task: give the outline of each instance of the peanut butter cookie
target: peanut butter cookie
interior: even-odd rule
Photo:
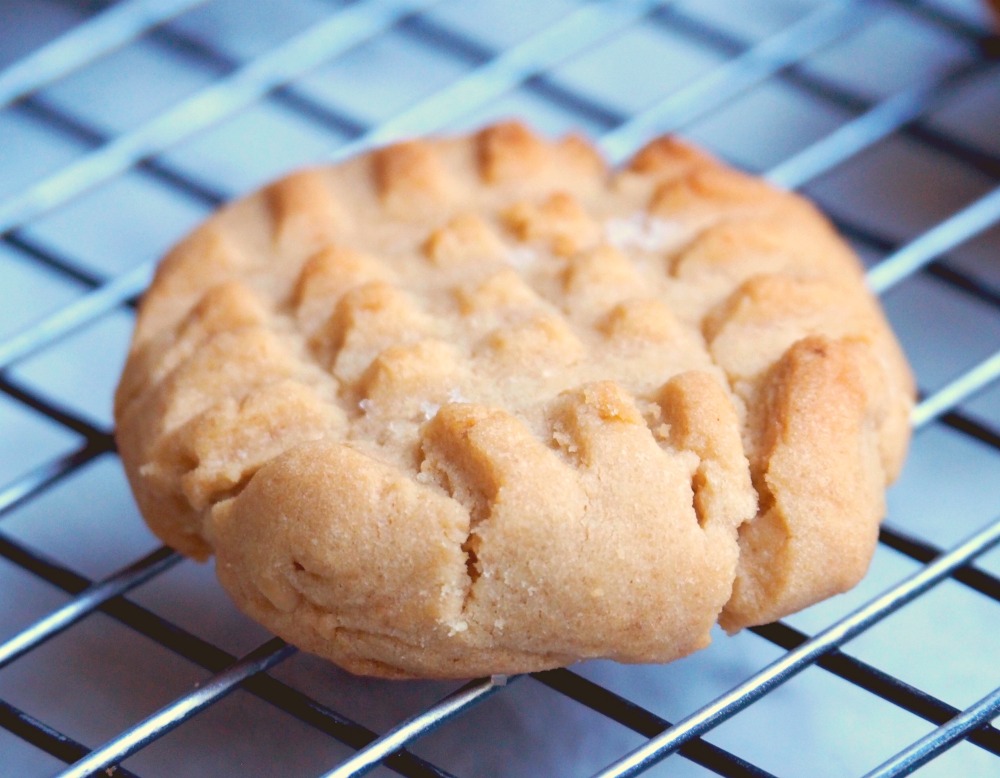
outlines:
[[[853,254],[809,202],[735,171],[674,138],[655,139],[619,171],[610,171],[591,145],[575,135],[551,142],[512,122],[465,137],[404,142],[334,166],[300,171],[218,212],[166,256],[141,304],[132,349],[116,396],[117,440],[142,514],[164,542],[200,560],[215,553],[219,578],[241,608],[286,640],[359,673],[391,677],[457,677],[538,670],[596,656],[628,662],[667,662],[706,645],[717,621],[729,631],[770,621],[853,586],[865,572],[875,546],[886,486],[898,473],[905,453],[913,388],[909,369]]]

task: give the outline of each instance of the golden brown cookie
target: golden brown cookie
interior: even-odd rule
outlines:
[[[287,640],[360,673],[394,677],[457,677],[538,670],[597,656],[638,663],[671,660],[706,645],[717,620],[729,631],[770,621],[851,586],[863,575],[873,552],[887,484],[897,475],[905,452],[913,387],[906,362],[865,282],[856,257],[808,202],[725,167],[672,137],[654,140],[617,173],[580,137],[544,140],[519,124],[501,124],[467,137],[401,143],[334,166],[298,172],[218,212],[167,255],[143,301],[116,403],[119,450],[142,512],[163,541],[198,559],[215,553],[219,578],[241,608]]]

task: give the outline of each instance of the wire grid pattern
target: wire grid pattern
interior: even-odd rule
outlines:
[[[578,2],[555,0],[534,4],[306,0],[260,3],[124,0],[118,3],[14,2],[1,11],[0,74],[0,613],[0,773],[88,775],[115,764],[120,775],[359,775],[368,770],[406,775],[790,775],[902,774],[921,765],[928,775],[987,775],[1000,771],[995,635],[1000,624],[1000,518],[1000,268],[1000,63],[979,5],[959,2]],[[871,574],[855,591],[778,623],[717,640],[709,650],[665,667],[626,667],[600,661],[519,678],[496,677],[464,684],[390,683],[354,678],[295,650],[235,613],[206,570],[159,546],[138,520],[114,456],[108,397],[126,348],[134,307],[158,255],[214,206],[295,165],[334,158],[408,134],[469,127],[509,114],[525,117],[549,132],[583,128],[617,161],[656,132],[678,131],[736,163],[814,196],[873,267],[869,275],[914,362],[922,392],[911,462],[893,492]]]

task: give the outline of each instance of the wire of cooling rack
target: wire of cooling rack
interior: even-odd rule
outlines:
[[[290,656],[296,650],[278,638],[273,638],[214,676],[206,683],[120,734],[112,741],[93,751],[60,774],[66,778],[83,778],[113,763],[121,760],[153,740],[164,735],[190,717],[235,690],[236,686],[251,676],[264,672]]]
[[[956,744],[969,733],[1000,714],[1000,687],[947,723],[912,744],[878,767],[866,774],[864,778],[880,778],[909,773],[934,758],[936,754]]]
[[[431,1],[412,0],[407,4],[378,0],[364,0],[326,21],[319,23],[164,112],[138,129],[118,136],[91,153],[0,204],[0,232],[5,232],[28,220],[35,218],[91,188],[127,170],[138,161],[161,152],[185,138],[247,106],[278,86],[313,69],[319,64],[389,28],[405,15],[417,12]]]
[[[92,278],[13,231],[89,188],[133,168],[156,177],[182,194],[212,205],[225,197],[153,157],[198,130],[267,95],[320,124],[331,125],[331,112],[284,85],[313,66],[389,29],[433,44],[471,66],[461,79],[372,127],[334,114],[332,122],[352,140],[335,149],[334,157],[410,133],[430,130],[521,84],[606,128],[602,144],[615,160],[628,155],[648,134],[679,128],[775,74],[855,113],[857,117],[771,170],[774,180],[797,188],[896,131],[988,172],[1000,171],[1000,160],[919,122],[936,99],[987,67],[986,57],[878,102],[868,101],[797,67],[802,60],[893,7],[930,19],[978,47],[980,31],[933,7],[904,4],[831,3],[749,48],[664,2],[583,6],[506,51],[492,51],[419,14],[429,3],[352,3],[290,41],[223,76],[200,93],[135,130],[109,138],[31,97],[30,92],[128,40],[145,36],[229,68],[224,54],[193,48],[169,25],[154,28],[192,4],[133,1],[112,6],[72,31],[74,64],[21,83],[18,106],[93,145],[95,150],[50,177],[0,203],[0,231],[9,245],[32,252],[47,266],[94,288],[36,325],[0,343],[0,392],[85,437],[85,445],[29,472],[0,490],[0,517],[111,449],[109,433],[40,398],[5,374],[7,368],[134,298],[149,280],[148,264],[112,279]],[[65,775],[84,775],[118,761],[220,699],[238,684],[360,751],[329,775],[360,775],[380,762],[406,775],[447,775],[444,771],[400,749],[507,686],[497,678],[474,683],[380,737],[266,674],[267,668],[290,655],[291,649],[273,640],[241,661],[126,599],[124,594],[172,566],[177,556],[162,548],[97,584],[0,533],[0,557],[78,596],[0,645],[0,665],[12,662],[92,612],[104,612],[215,673],[211,680],[93,751],[1,700],[0,725],[67,762],[76,761]],[[837,650],[840,645],[948,576],[998,601],[1000,582],[968,564],[1000,539],[999,521],[948,553],[887,528],[881,540],[926,566],[872,603],[810,638],[780,623],[754,632],[792,651],[715,702],[674,725],[568,670],[536,674],[533,678],[653,739],[601,775],[633,775],[674,749],[721,774],[768,773],[697,737],[732,713],[750,705],[790,675],[815,663],[943,727],[915,743],[878,774],[890,775],[933,757],[960,737],[1000,756],[999,732],[987,723],[997,704],[993,694],[964,713]],[[662,28],[697,34],[729,57],[720,67],[631,117],[546,81],[545,73],[556,64],[640,20]],[[849,223],[845,232],[891,256],[873,271],[873,284],[881,292],[935,260],[936,276],[989,297],[979,284],[944,264],[943,255],[1000,220],[996,189],[902,247]],[[999,448],[997,433],[957,412],[957,405],[997,380],[1000,352],[967,369],[921,403],[913,416],[918,428],[939,421]],[[142,22],[109,39],[85,32],[125,8]]]
[[[57,634],[88,614],[105,602],[137,586],[164,571],[179,561],[179,556],[165,548],[160,548],[115,574],[107,580],[90,587],[67,603],[0,645],[0,668],[32,648]]]
[[[1000,542],[1000,519],[991,522],[980,531],[894,587],[830,626],[725,694],[676,724],[672,728],[594,776],[594,778],[627,778],[638,774],[672,753],[686,739],[709,729],[748,706],[808,666],[826,651],[851,639],[911,601],[945,578],[952,570],[987,551]]]
[[[667,97],[664,101],[641,111],[602,137],[601,145],[613,162],[621,162],[637,149],[655,130],[661,132],[677,129],[706,111],[718,106],[755,84],[870,21],[874,14],[867,6],[853,1],[822,6],[799,21],[750,48],[740,52],[726,63]]]
[[[123,598],[123,594],[140,582],[134,579],[124,580],[127,570],[98,584],[0,533],[0,556],[70,594],[77,594],[85,603],[70,602],[63,608],[73,608],[72,619],[78,620],[87,614],[85,607],[104,613],[206,670],[221,673],[238,661],[235,657],[146,609]],[[375,740],[375,734],[348,718],[320,704],[301,692],[264,674],[243,682],[247,691],[294,716],[298,719],[346,744],[359,748]],[[387,765],[404,775],[447,777],[447,773],[403,752],[388,760]],[[49,726],[45,726],[26,714],[18,714],[11,705],[8,717],[16,721],[16,728],[47,744],[52,738],[70,740]],[[56,629],[43,634],[44,622],[64,611],[60,609],[7,642],[35,647],[56,634]],[[163,549],[159,549],[131,567],[140,572],[145,565],[156,565],[161,555],[170,554]],[[87,748],[64,761],[77,761],[89,753],[91,749]],[[48,751],[62,759],[66,753],[41,745]],[[98,591],[111,597],[95,597]]]
[[[204,3],[207,0],[126,0],[93,17],[5,69],[0,75],[0,107],[38,90],[50,83],[121,47],[155,27]]]

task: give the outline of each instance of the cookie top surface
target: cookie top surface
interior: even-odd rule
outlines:
[[[241,607],[287,639],[360,672],[391,676],[460,676],[539,669],[599,655],[635,662],[669,660],[704,645],[717,619],[728,629],[769,621],[854,584],[871,559],[886,483],[898,472],[905,450],[913,382],[853,255],[810,204],[732,170],[673,138],[656,139],[616,172],[580,137],[546,141],[518,124],[502,124],[463,138],[406,142],[330,167],[300,171],[218,212],[166,256],[140,308],[134,341],[116,398],[119,448],[137,499],[150,525],[168,543],[199,558],[216,552],[220,579]]]

